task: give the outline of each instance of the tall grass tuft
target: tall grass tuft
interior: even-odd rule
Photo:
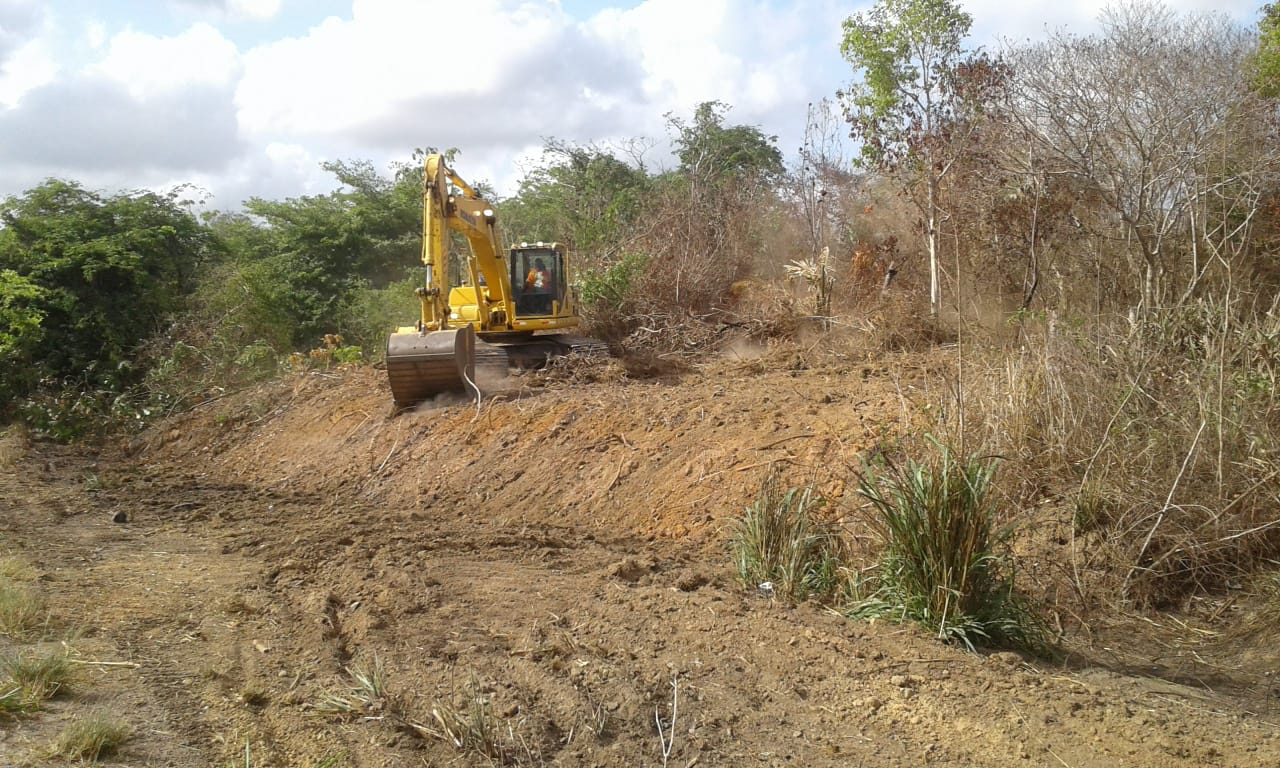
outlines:
[[[326,695],[316,706],[316,710],[324,713],[346,715],[358,715],[376,712],[398,712],[398,703],[390,697],[387,689],[388,675],[384,664],[375,653],[370,661],[347,669],[355,685],[347,693]]]
[[[10,656],[0,656],[0,678],[18,687],[24,697],[29,701],[37,703],[52,698],[67,689],[73,674],[71,662],[64,653],[31,656],[20,654]]]
[[[830,596],[840,582],[845,549],[837,530],[814,519],[814,514],[825,502],[812,486],[794,487],[784,490],[777,473],[770,473],[753,503],[734,526],[731,548],[739,579],[747,586],[756,588],[763,584],[770,584],[774,593],[796,603],[809,598]]]
[[[54,755],[74,760],[95,762],[103,758],[113,756],[130,737],[132,730],[129,725],[117,717],[101,712],[94,712],[68,725],[59,735],[53,746]]]
[[[489,698],[483,694],[477,680],[473,677],[461,701],[437,702],[431,709],[433,725],[427,727],[427,732],[464,753],[474,753],[503,764],[509,762],[515,753],[506,743],[499,718],[495,715]]]
[[[0,634],[19,641],[26,641],[39,637],[48,624],[49,616],[43,600],[36,592],[0,579]]]
[[[1012,560],[997,550],[1004,544],[1004,534],[997,530],[989,492],[996,469],[996,461],[957,456],[948,446],[936,441],[937,455],[929,461],[898,464],[887,459],[878,467],[867,465],[860,479],[859,493],[869,501],[875,513],[871,525],[884,541],[885,548],[878,571],[864,587],[870,589],[852,604],[847,613],[854,618],[883,618],[917,622],[933,631],[946,642],[962,644],[971,650],[978,646],[1011,647],[1039,653],[1047,649],[1043,624],[1014,589]]]

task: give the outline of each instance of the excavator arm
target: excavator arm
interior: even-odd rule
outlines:
[[[426,268],[426,281],[419,293],[422,306],[422,328],[429,330],[447,330],[453,314],[449,305],[448,278],[450,231],[460,231],[467,240],[472,252],[467,266],[481,331],[508,326],[514,313],[510,279],[503,264],[494,211],[478,192],[448,168],[441,155],[431,154],[425,160],[422,260]],[[451,185],[459,194],[451,193]]]

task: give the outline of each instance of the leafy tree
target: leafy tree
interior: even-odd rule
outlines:
[[[46,312],[40,307],[47,299],[47,290],[12,270],[0,270],[0,365],[6,372],[0,383],[0,403],[30,389],[34,370],[33,358],[44,335],[42,323]]]
[[[234,302],[247,298],[256,326],[285,328],[288,347],[312,346],[326,333],[349,330],[343,327],[362,291],[379,290],[412,274],[419,264],[421,247],[422,175],[421,159],[427,151],[418,149],[412,162],[397,165],[391,179],[381,174],[368,161],[338,161],[322,164],[344,186],[326,195],[306,196],[278,201],[252,198],[244,204],[247,212],[261,220],[261,226],[244,217],[224,218],[221,224],[239,245],[240,262],[233,278],[239,293]],[[360,336],[374,335],[372,328],[356,330]]]
[[[137,346],[160,327],[167,316],[180,309],[184,297],[193,289],[196,270],[216,249],[209,232],[178,201],[178,192],[163,194],[144,192],[105,196],[85,190],[74,182],[50,180],[18,197],[7,198],[0,213],[0,267],[5,285],[3,324],[12,337],[4,354],[28,365],[21,377],[11,377],[6,399],[27,395],[37,381],[44,380],[53,385],[75,381],[87,387],[119,392],[138,379],[132,360]]]
[[[725,127],[724,118],[730,107],[720,101],[708,101],[697,105],[691,124],[669,114],[667,118],[672,131],[681,173],[692,179],[713,181],[728,178],[774,180],[784,172],[782,157],[776,146],[777,136],[765,136],[757,127],[742,125]]]
[[[1267,98],[1275,98],[1280,96],[1280,6],[1274,3],[1269,3],[1262,7],[1262,17],[1258,24],[1258,46],[1255,56],[1254,88],[1259,94]]]
[[[591,263],[610,260],[623,232],[641,213],[650,180],[644,169],[624,162],[607,149],[592,145],[578,145],[550,138],[544,145],[542,163],[531,170],[521,182],[517,195],[500,207],[504,232],[509,239],[559,241]]]
[[[862,142],[862,165],[902,175],[922,216],[930,268],[930,309],[935,315],[940,308],[939,239],[943,211],[940,198],[941,183],[950,174],[975,123],[970,119],[975,107],[984,103],[999,79],[1000,68],[962,47],[973,20],[954,0],[880,0],[869,11],[849,16],[843,23],[842,55],[863,77],[842,94],[852,137]]]

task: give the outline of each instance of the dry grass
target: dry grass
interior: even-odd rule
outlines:
[[[1251,607],[1233,628],[1230,634],[1235,639],[1249,638],[1264,641],[1270,645],[1275,631],[1280,624],[1280,570],[1276,570],[1280,563],[1270,562],[1267,570],[1257,575],[1249,589],[1252,594]]]
[[[132,729],[125,721],[113,715],[103,712],[93,712],[73,722],[60,733],[51,750],[52,756],[73,760],[94,762],[116,754],[121,746],[129,739]]]
[[[66,691],[73,677],[73,668],[67,656],[63,652],[44,655],[27,655],[20,653],[15,655],[0,657],[0,671],[13,686],[17,686],[28,701],[39,703]]]
[[[36,567],[25,557],[18,555],[9,555],[0,558],[0,583],[9,582],[29,582],[36,578]]]
[[[437,739],[451,745],[461,753],[474,754],[503,763],[509,762],[512,751],[508,748],[500,722],[494,713],[489,699],[479,690],[479,686],[473,678],[468,691],[459,700],[435,703],[431,709],[432,725],[427,728],[428,732]]]
[[[50,616],[44,601],[36,591],[0,579],[0,634],[19,641],[26,641],[38,639],[44,635],[49,628]]]
[[[482,758],[492,764],[509,765],[542,765],[533,750],[517,733],[513,726],[502,721],[493,710],[490,699],[476,677],[472,676],[466,689],[445,700],[436,700],[429,708],[427,717],[419,717],[416,712],[422,711],[411,702],[391,692],[388,687],[389,677],[385,665],[376,656],[347,670],[353,685],[343,693],[324,697],[313,709],[318,713],[384,723],[401,732],[422,740],[438,741],[450,746],[461,754]],[[602,709],[596,713],[600,728],[604,729]]]
[[[11,425],[0,432],[0,469],[8,469],[14,466],[25,454],[28,448],[30,441],[29,429],[24,425]]]
[[[370,715],[381,716],[385,714],[397,715],[400,711],[399,703],[390,697],[387,687],[387,672],[381,660],[375,654],[370,661],[350,667],[347,671],[355,685],[343,693],[326,695],[315,707],[316,712],[348,716],[361,715]]]
[[[1005,489],[1023,499],[1046,487],[1061,495],[1072,537],[1075,590],[1082,601],[1105,600],[1158,608],[1173,607],[1193,592],[1220,589],[1280,552],[1280,518],[1273,502],[1280,490],[1280,321],[1277,313],[1253,313],[1229,304],[1206,302],[1153,313],[1144,319],[1074,329],[1052,319],[1026,327],[1021,348],[970,359],[966,384],[967,438],[1007,457],[1013,470]]]

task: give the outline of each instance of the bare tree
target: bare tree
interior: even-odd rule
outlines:
[[[1274,142],[1258,142],[1265,107],[1251,94],[1247,69],[1254,35],[1219,14],[1196,14],[1180,17],[1164,6],[1139,0],[1104,10],[1101,35],[1082,37],[1057,32],[1044,42],[1007,53],[1015,73],[1011,108],[1037,162],[1031,165],[1006,155],[1032,184],[1050,174],[1068,178],[1105,209],[1107,217],[1097,221],[1123,258],[1142,307],[1189,298],[1228,253],[1243,254],[1265,181],[1274,175],[1278,160]]]

